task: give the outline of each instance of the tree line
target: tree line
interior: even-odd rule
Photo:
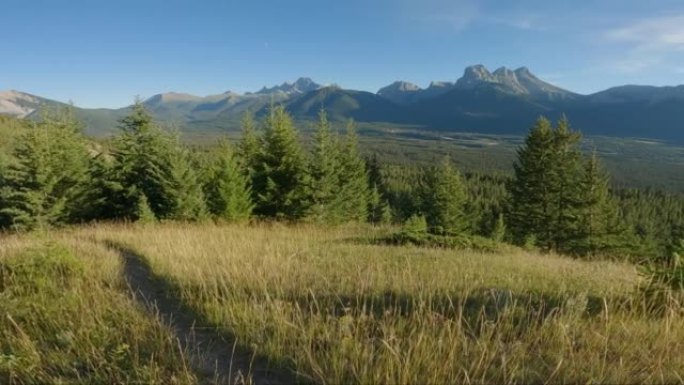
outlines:
[[[482,236],[501,241],[579,255],[627,255],[655,257],[668,255],[668,250],[682,238],[684,225],[684,200],[681,196],[646,190],[611,190],[609,176],[602,168],[596,154],[584,155],[579,149],[581,136],[564,117],[554,125],[542,117],[535,123],[517,154],[513,175],[461,174],[447,156],[428,167],[401,166],[381,163],[376,156],[362,157],[354,124],[350,121],[344,134],[333,129],[324,111],[320,112],[310,148],[305,149],[291,117],[282,106],[273,106],[261,123],[248,113],[242,120],[242,137],[235,145],[224,139],[210,149],[192,149],[182,144],[177,133],[162,129],[139,102],[134,105],[129,115],[120,121],[120,133],[104,144],[91,142],[82,135],[81,126],[69,110],[47,113],[18,137],[0,163],[0,226],[6,229],[25,230],[91,221],[116,220],[151,222],[162,220],[198,221],[203,220],[243,221],[254,218],[331,223],[357,222],[388,223],[424,223],[425,232],[442,236]]]

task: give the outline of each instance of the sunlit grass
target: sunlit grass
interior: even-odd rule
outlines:
[[[587,262],[554,255],[543,255],[516,250],[501,254],[374,245],[362,240],[384,230],[367,227],[328,228],[316,226],[259,225],[255,226],[168,225],[153,227],[95,227],[75,232],[74,237],[122,243],[144,256],[157,273],[167,278],[186,302],[217,325],[236,335],[240,343],[295,369],[305,377],[321,383],[567,383],[590,382],[617,383],[681,383],[684,370],[684,317],[671,311],[661,316],[644,314],[634,297],[639,278],[633,265],[609,262]]]
[[[53,234],[2,237],[0,244],[0,384],[103,383],[155,383],[172,384],[195,383],[195,376],[186,369],[184,356],[172,334],[154,317],[147,315],[132,299],[121,273],[121,262],[117,254],[91,242],[81,242],[69,236]]]

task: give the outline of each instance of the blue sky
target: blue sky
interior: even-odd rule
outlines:
[[[375,0],[316,1],[308,0],[253,0],[249,1],[155,0],[3,0],[0,6],[0,89],[15,89],[87,107],[119,107],[129,104],[136,95],[147,97],[160,92],[175,91],[203,95],[232,91],[244,92],[308,76],[321,83],[371,91],[400,78],[425,86],[432,80],[457,80],[467,65],[481,63],[492,69],[502,66],[512,67],[526,66],[543,79],[583,94],[622,84],[674,85],[684,83],[684,2],[680,0],[577,0],[573,1]]]

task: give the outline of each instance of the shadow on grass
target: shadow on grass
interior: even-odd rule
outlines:
[[[351,296],[337,295],[318,295],[310,293],[304,296],[286,295],[282,300],[289,302],[307,314],[338,318],[348,315],[355,317],[363,316],[375,319],[391,318],[432,317],[437,316],[440,320],[461,322],[465,330],[473,337],[477,337],[486,325],[505,323],[513,326],[522,335],[532,328],[538,327],[553,317],[564,316],[579,318],[589,318],[598,316],[606,310],[604,298],[590,295],[580,294],[574,296],[531,293],[515,293],[511,291],[494,288],[480,288],[461,297],[445,293],[424,298],[409,294],[389,291],[376,294]]]
[[[179,291],[175,285],[154,272],[145,258],[123,244],[107,241],[106,246],[118,252],[124,263],[124,278],[134,293],[136,299],[144,305],[150,312],[154,312],[165,324],[169,325],[176,334],[183,350],[189,353],[192,368],[204,383],[219,383],[223,384],[244,383],[265,384],[279,384],[306,383],[311,381],[296,375],[286,362],[272,362],[261,356],[255,355],[253,351],[239,344],[229,331],[208,321],[203,315],[197,312],[176,295]]]

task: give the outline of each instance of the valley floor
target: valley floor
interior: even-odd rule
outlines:
[[[5,236],[0,244],[0,383],[144,382],[153,383],[242,382],[269,383],[297,382],[330,384],[345,383],[684,383],[684,315],[673,306],[660,313],[646,312],[636,294],[640,279],[634,265],[614,262],[590,262],[514,249],[498,253],[378,245],[372,240],[386,235],[390,229],[365,226],[332,228],[308,225],[259,224],[255,225],[169,224],[141,226],[101,225],[68,229],[45,234]]]

